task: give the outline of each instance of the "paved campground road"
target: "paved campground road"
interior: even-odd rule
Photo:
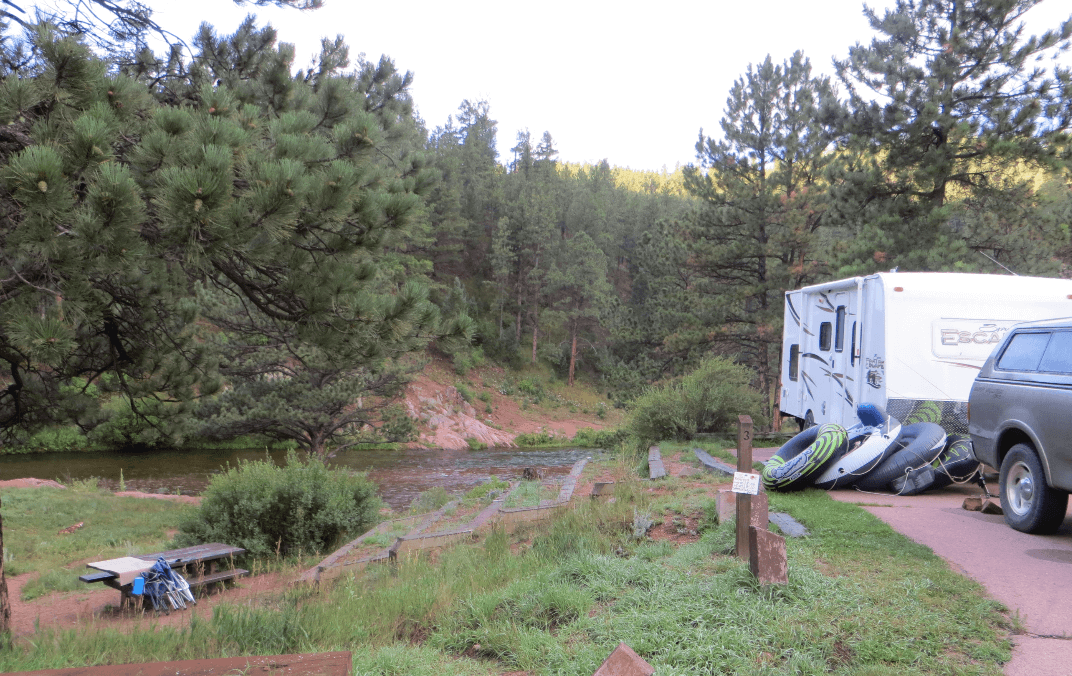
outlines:
[[[1072,672],[1072,507],[1057,535],[1048,536],[1028,535],[1008,528],[1002,516],[964,510],[962,505],[965,497],[982,495],[977,484],[954,486],[917,496],[894,496],[848,490],[830,491],[831,497],[839,501],[857,503],[907,537],[930,548],[956,571],[981,583],[992,597],[1006,605],[1013,616],[1018,616],[1025,633],[1013,637],[1013,658],[1004,668],[1006,676],[1069,676]],[[766,461],[777,448],[754,449],[754,460]],[[997,495],[997,482],[988,482],[990,493]]]

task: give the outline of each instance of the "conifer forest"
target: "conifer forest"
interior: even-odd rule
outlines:
[[[818,75],[804,52],[785,60],[758,59],[740,74],[695,145],[695,162],[671,171],[631,170],[606,161],[582,166],[560,160],[552,131],[500,129],[488,101],[465,99],[447,120],[424,120],[410,91],[414,77],[386,56],[368,60],[342,38],[324,40],[317,61],[305,67],[272,27],[250,18],[234,31],[208,24],[169,51],[150,50],[148,36],[171,36],[142,5],[124,0],[63,0],[51,14],[27,15],[8,1],[0,4],[0,326],[0,432],[10,445],[47,426],[73,426],[101,443],[122,446],[180,445],[191,438],[224,439],[250,434],[292,440],[314,454],[364,441],[403,439],[409,428],[396,397],[428,351],[458,363],[484,359],[515,366],[541,361],[568,383],[584,378],[624,407],[651,385],[686,376],[707,356],[720,355],[749,368],[768,415],[776,411],[784,292],[807,284],[891,269],[1071,276],[1072,73],[1067,66],[1072,19],[1035,35],[1022,29],[1022,15],[1041,0],[898,0],[890,10],[869,12],[873,41],[844,47],[833,77]],[[299,12],[318,3],[274,0]],[[102,23],[87,25],[90,7]]]

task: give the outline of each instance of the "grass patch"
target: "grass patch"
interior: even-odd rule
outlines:
[[[4,521],[5,571],[6,575],[39,574],[23,590],[24,599],[35,598],[50,592],[78,589],[77,575],[84,574],[84,562],[159,551],[167,548],[170,541],[169,532],[192,511],[192,506],[169,501],[119,497],[97,490],[94,482],[80,482],[67,489],[45,488],[5,489],[2,495]],[[83,527],[69,534],[59,534],[60,530],[80,522],[84,523]]]
[[[810,529],[811,537],[788,540],[789,585],[759,588],[743,562],[722,553],[734,543],[733,524],[705,528],[698,541],[683,545],[632,538],[635,513],[663,514],[669,509],[690,509],[703,495],[681,483],[665,482],[668,494],[652,494],[634,477],[623,476],[616,487],[614,502],[583,500],[550,524],[530,526],[512,537],[497,529],[477,542],[444,550],[435,559],[417,555],[394,567],[378,566],[318,589],[286,589],[243,607],[220,605],[210,619],[190,621],[189,626],[136,629],[128,633],[91,627],[75,632],[41,632],[0,655],[0,671],[251,654],[353,650],[356,673],[474,674],[524,670],[536,674],[592,674],[619,641],[626,642],[662,674],[945,674],[998,676],[1009,657],[1008,622],[978,584],[957,575],[927,548],[914,544],[859,507],[834,501],[820,491],[771,496],[772,509],[788,512]],[[484,483],[464,498],[483,501],[494,491]]]
[[[538,506],[543,499],[555,499],[560,491],[559,486],[545,485],[537,481],[522,481],[516,489],[511,493],[505,502],[506,508],[534,507]]]

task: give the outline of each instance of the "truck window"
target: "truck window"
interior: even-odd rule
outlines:
[[[1034,371],[1038,370],[1039,363],[1050,338],[1050,332],[1034,332],[1030,333],[1024,332],[1015,334],[1005,349],[998,361],[997,368],[1004,370],[1027,371]]]
[[[835,341],[834,348],[836,352],[843,352],[844,348],[844,334],[845,328],[846,306],[839,306],[836,310],[835,337]]]
[[[790,349],[789,368],[789,377],[791,381],[798,381],[799,361],[799,356],[800,352],[798,344],[793,344]]]
[[[1072,331],[1061,331],[1054,333],[1043,355],[1038,368],[1038,371],[1067,374],[1072,374]]]
[[[857,350],[856,345],[856,332],[857,322],[854,322],[852,326],[852,331],[850,353],[850,365],[854,366],[855,364],[856,354]]]
[[[820,325],[819,341],[820,343],[819,347],[821,351],[831,351],[832,324],[829,322],[822,322]]]

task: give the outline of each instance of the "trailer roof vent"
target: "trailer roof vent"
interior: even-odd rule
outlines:
[[[894,287],[893,290],[895,292],[903,292],[903,287],[901,287],[897,286],[899,287]]]

